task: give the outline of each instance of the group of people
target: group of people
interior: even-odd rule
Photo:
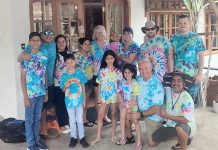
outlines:
[[[135,150],[142,150],[141,130],[139,121],[145,122],[147,136],[147,142],[149,146],[155,146],[164,141],[177,137],[179,142],[171,149],[179,149],[186,150],[187,145],[190,144],[190,138],[196,133],[196,127],[194,114],[195,100],[202,76],[204,54],[202,53],[205,49],[202,40],[197,34],[190,31],[190,21],[189,16],[182,14],[179,18],[179,33],[173,35],[169,42],[167,39],[157,35],[159,28],[153,21],[147,21],[141,29],[148,39],[139,47],[137,43],[133,41],[133,35],[135,36],[131,27],[124,27],[122,37],[122,41],[119,34],[115,32],[110,33],[110,41],[108,41],[104,26],[99,25],[94,28],[92,40],[85,37],[79,39],[80,48],[78,52],[72,54],[69,50],[67,40],[64,35],[57,35],[54,40],[54,32],[50,27],[46,27],[41,34],[36,32],[31,32],[29,36],[29,44],[24,51],[17,58],[21,65],[21,83],[23,92],[25,109],[25,122],[27,146],[29,150],[48,149],[48,147],[40,137],[40,135],[47,136],[46,123],[47,110],[55,106],[56,113],[59,125],[63,133],[71,133],[71,137],[69,147],[75,147],[79,139],[80,143],[84,148],[89,146],[85,138],[84,126],[92,127],[96,122],[92,122],[87,119],[87,101],[89,101],[92,89],[94,90],[97,113],[98,111],[96,138],[89,144],[94,145],[102,140],[102,127],[105,121],[112,123],[111,142],[120,145],[136,143]],[[116,138],[117,112],[117,106],[119,106],[120,112],[120,125],[121,133],[120,138]],[[136,131],[136,141],[132,131],[131,126],[134,126]],[[111,112],[111,119],[107,116],[109,107]],[[138,70],[140,74],[137,76]]]

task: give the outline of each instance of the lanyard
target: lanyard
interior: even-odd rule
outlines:
[[[180,93],[174,104],[173,103],[173,93],[171,91],[172,104],[172,108],[170,109],[174,110],[175,106],[177,103],[180,97],[182,92],[180,92]]]

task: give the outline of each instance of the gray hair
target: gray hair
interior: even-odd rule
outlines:
[[[152,70],[153,70],[153,65],[149,58],[143,58],[139,60],[138,61],[138,65],[146,62],[147,63],[149,64]]]
[[[96,25],[98,26],[95,26],[92,37],[93,40],[97,40],[96,33],[97,30],[101,30],[103,33],[105,40],[107,37],[106,30],[104,26],[100,25]]]

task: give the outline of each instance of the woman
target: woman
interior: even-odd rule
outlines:
[[[98,93],[99,93],[98,88],[98,83],[95,82],[96,80],[97,75],[100,68],[101,63],[104,52],[110,49],[110,44],[108,40],[107,42],[106,35],[106,31],[104,26],[100,25],[99,25],[94,28],[92,39],[94,40],[91,44],[91,51],[93,59],[94,71],[94,90],[95,94],[96,102],[97,103],[97,100],[99,96]],[[108,123],[112,122],[111,121],[106,115],[104,120]],[[97,106],[97,104],[95,105]]]
[[[63,133],[68,133],[70,132],[69,125],[69,119],[68,114],[66,108],[65,102],[64,100],[65,96],[64,92],[60,89],[60,79],[63,72],[66,71],[66,68],[64,64],[64,58],[68,52],[67,41],[66,37],[65,36],[60,34],[55,38],[56,48],[56,54],[57,54],[56,58],[56,62],[54,74],[54,97],[55,97],[54,101],[56,108],[56,113],[58,120],[59,125],[62,132]]]
[[[87,38],[80,38],[78,41],[80,45],[80,50],[74,54],[77,66],[77,68],[81,70],[85,75],[88,81],[85,85],[86,97],[86,104],[90,97],[91,91],[92,93],[93,85],[93,63],[90,51],[90,42],[92,41]],[[84,126],[89,127],[95,126],[93,125],[95,124],[87,120],[87,108],[84,108],[83,115]],[[87,104],[86,105],[87,107]]]

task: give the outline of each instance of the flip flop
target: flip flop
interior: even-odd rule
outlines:
[[[112,123],[113,122],[109,122],[105,120],[103,120],[103,126],[106,126]]]
[[[125,145],[127,141],[126,139],[124,140],[123,141],[120,137],[116,143],[116,145]]]
[[[135,143],[134,135],[130,138],[127,137],[126,140],[126,144],[131,144]]]
[[[102,140],[101,138],[96,138],[95,140],[91,142],[91,144],[92,146],[96,144]]]
[[[85,123],[83,123],[85,127],[93,127],[94,125],[94,123],[90,121],[89,121]]]

